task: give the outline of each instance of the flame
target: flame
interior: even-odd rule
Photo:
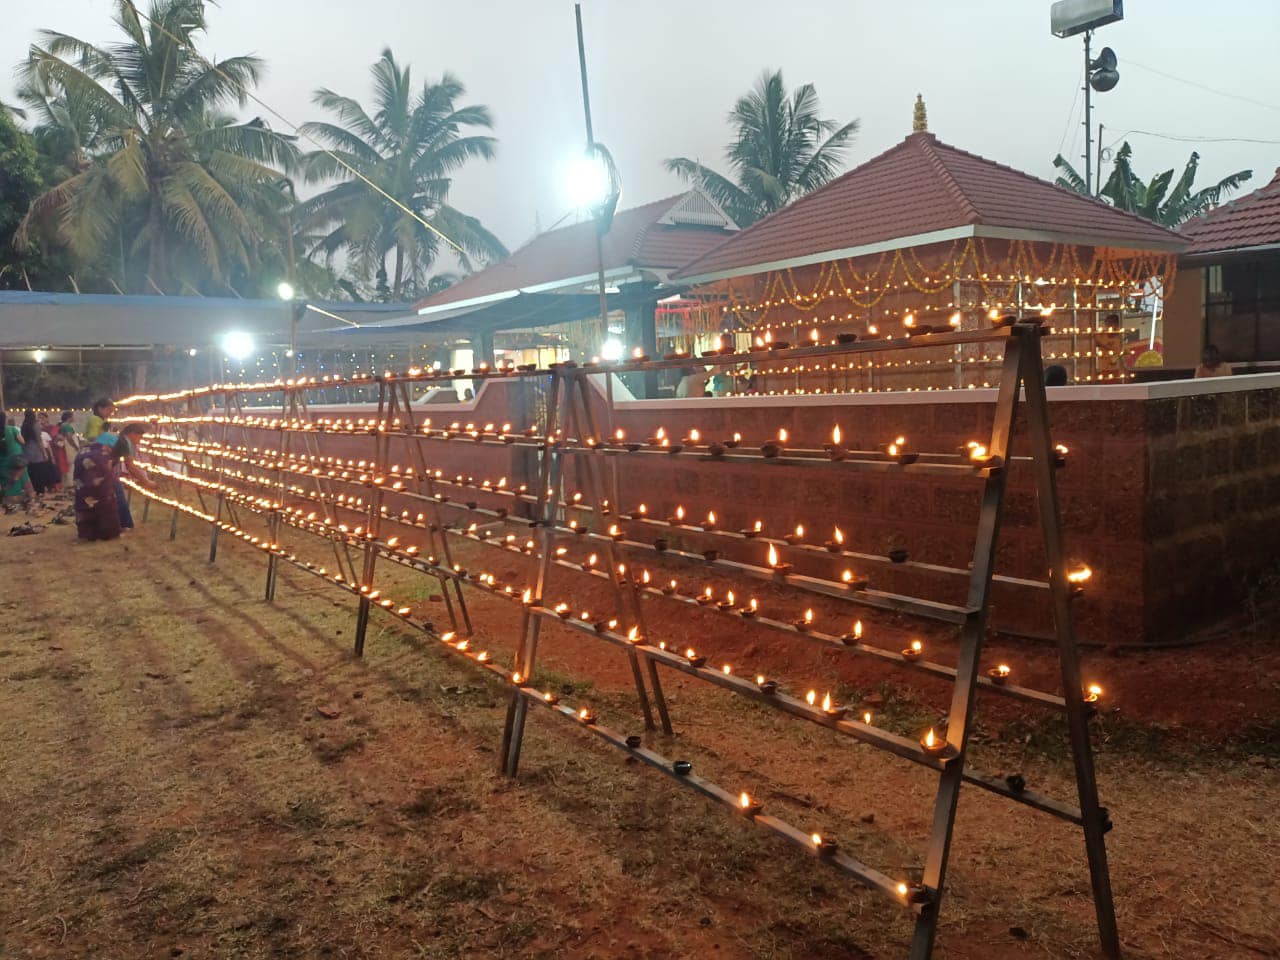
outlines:
[[[810,689],[806,694],[805,698],[807,703],[811,706],[815,705],[816,701],[816,690]]]
[[[740,443],[742,439],[742,435],[738,432],[734,432],[733,437],[733,441],[736,443]]]
[[[844,540],[844,536],[840,528],[837,525],[834,529],[834,542],[843,546]]]
[[[758,612],[758,602],[755,598],[751,598],[749,605],[752,612]]]
[[[784,428],[780,428],[778,432],[778,443],[786,443],[788,440],[788,431]]]
[[[999,310],[993,307],[988,312],[988,318],[993,321],[998,320],[1000,316]]]
[[[814,616],[813,610],[810,608],[805,610],[804,615],[804,620],[806,624],[812,624]]]
[[[751,805],[751,798],[747,792],[744,791],[740,794],[739,801],[740,806],[744,809],[748,809]]]
[[[633,349],[632,354],[633,358],[640,359],[643,355],[643,351],[641,347],[637,347]]]
[[[731,666],[727,663],[722,666],[722,670],[725,675],[731,675],[732,671]]]
[[[777,567],[778,563],[778,555],[775,547],[771,544],[768,550],[768,562],[771,567]]]
[[[924,737],[923,743],[926,748],[932,749],[937,744],[937,739],[933,728],[931,726]]]
[[[970,444],[970,455],[971,459],[976,461],[984,458],[987,454],[987,447],[979,443],[974,442]]]
[[[804,528],[802,524],[797,524],[795,528],[794,534],[797,539],[804,539]]]
[[[757,534],[762,531],[762,520],[756,520],[754,524],[754,530]]]
[[[873,336],[878,335],[878,327],[874,324],[868,324],[867,330],[868,334]]]
[[[854,622],[853,629],[853,636],[857,639],[861,639],[863,632],[863,622],[859,619]]]
[[[1006,677],[1011,674],[1011,668],[1006,664],[1001,663],[996,667],[999,676]]]
[[[829,692],[824,694],[824,697],[822,703],[822,709],[826,712],[831,712],[833,705]]]
[[[713,595],[713,588],[709,585],[704,588],[704,596],[710,599]]]
[[[756,677],[756,681],[757,685],[763,685],[766,681],[766,677],[759,673]]]
[[[910,647],[913,652],[918,654],[922,652],[923,649],[923,645],[921,641],[917,639],[912,641]]]
[[[872,713],[869,711],[863,713],[863,722],[868,725],[872,724],[873,717]]]
[[[615,430],[615,440],[622,441],[625,437],[625,432],[623,428],[620,427]]]
[[[958,328],[961,326],[962,318],[960,311],[954,311],[949,320],[949,325],[954,328]]]
[[[531,588],[526,588],[522,595],[522,602],[527,605],[532,603],[532,592]]]
[[[656,432],[655,437],[660,440],[666,437],[666,433],[664,428],[660,426]]]
[[[904,326],[910,328],[915,326],[915,318],[913,313],[909,312],[904,317],[903,322]]]
[[[700,442],[700,433],[695,427],[689,431],[689,440],[691,443],[696,444]]]
[[[684,508],[681,506],[677,506],[675,514],[677,521],[683,521],[685,514]]]
[[[735,595],[733,591],[729,590],[726,597],[728,604],[733,605],[735,602]]]
[[[1059,443],[1055,445],[1055,451],[1061,456],[1066,456],[1069,452],[1069,448],[1065,444]]]
[[[1095,683],[1091,683],[1086,689],[1086,702],[1096,702],[1101,696],[1103,692],[1103,688]]]
[[[593,553],[589,555],[587,561],[587,565],[593,567],[597,564],[598,558],[597,554]]]
[[[1092,570],[1086,564],[1080,564],[1067,573],[1067,578],[1068,582],[1079,585],[1084,583],[1091,579],[1092,575]]]
[[[832,441],[833,445],[838,446],[841,444],[842,434],[838,424],[834,426],[832,433]]]
[[[714,509],[708,512],[706,524],[708,526],[715,526],[717,518]]]
[[[810,337],[811,341],[815,343],[819,342],[819,332],[816,327],[811,330]]]
[[[896,889],[898,894],[905,897],[908,893],[909,889],[906,883],[898,882]]]
[[[696,655],[696,651],[691,647],[686,649],[686,657],[689,659],[693,659]]]
[[[639,642],[640,639],[638,630],[638,626],[633,625],[628,631],[627,638],[630,642],[635,643]]]
[[[818,833],[813,833],[811,836],[812,841],[816,847],[821,847],[823,840],[822,836]]]
[[[590,717],[590,712],[589,708],[584,707],[579,710],[578,714],[579,718],[584,720]]]

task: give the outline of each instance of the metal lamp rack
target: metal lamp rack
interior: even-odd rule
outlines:
[[[932,333],[911,337],[702,356],[701,363],[724,366],[755,360],[817,358],[951,344],[994,343],[1004,351],[988,454],[976,462],[961,455],[892,456],[881,451],[786,450],[767,455],[748,447],[714,442],[659,448],[614,437],[612,375],[686,365],[684,354],[618,364],[386,374],[360,380],[380,391],[376,416],[366,420],[316,419],[306,410],[306,393],[333,384],[311,381],[219,387],[160,398],[143,398],[135,405],[171,431],[141,445],[163,474],[195,492],[200,508],[133,487],[173,508],[171,539],[182,511],[211,524],[210,560],[215,560],[220,532],[250,542],[268,555],[266,599],[274,599],[279,565],[286,562],[358,597],[354,651],[361,656],[374,607],[439,638],[441,647],[487,670],[506,685],[510,696],[501,752],[504,771],[516,775],[529,705],[545,707],[915,912],[911,960],[928,960],[936,938],[959,792],[966,782],[1082,827],[1102,950],[1108,958],[1120,955],[1104,840],[1111,823],[1098,801],[1088,724],[1093,709],[1083,689],[1071,613],[1072,585],[1064,555],[1055,474],[1062,459],[1050,440],[1038,325],[1018,322],[984,331]],[[896,880],[841,851],[835,842],[764,814],[757,803],[693,775],[687,763],[666,759],[642,742],[600,725],[588,707],[575,710],[531,685],[544,620],[609,642],[627,658],[646,730],[673,731],[658,667],[674,670],[932,769],[939,775],[929,842],[919,883]],[[828,550],[744,532],[619,513],[618,468],[629,457],[650,458],[655,465],[684,459],[825,468],[835,483],[841,470],[970,477],[984,486],[971,570],[913,563],[924,571],[969,578],[965,602],[950,604],[872,589],[864,577],[846,582],[792,573],[785,561],[764,566],[667,546],[666,532],[728,544],[751,540],[779,551],[810,551],[871,565],[895,561],[872,554]],[[773,678],[742,676],[711,667],[695,651],[677,652],[646,629],[642,598],[693,605],[819,644],[953,681],[946,736],[927,745],[785,693]],[[637,555],[656,556],[959,626],[960,648],[955,667],[885,650],[854,636],[836,636],[651,582],[630,565]],[[1020,777],[999,778],[966,765],[975,693],[980,690],[1066,711],[1078,806],[1027,789]],[[993,580],[1004,580],[1048,595],[1063,681],[1061,696],[982,676],[979,666]],[[525,432],[421,424],[409,388],[425,381],[463,375],[474,378],[549,381],[544,424]],[[1001,577],[993,569],[1009,464],[1016,459],[1029,464],[1034,477],[1049,570],[1045,582]],[[438,444],[499,446],[529,451],[530,480],[515,489],[461,475],[450,478],[427,462],[425,449]],[[523,613],[514,664],[502,668],[473,646],[463,585],[516,603]],[[435,577],[441,584],[452,629],[441,635],[374,587],[379,559]],[[466,540],[535,559],[532,584],[503,583],[491,574],[466,570],[449,552],[449,541]],[[578,616],[548,595],[554,571],[582,573],[612,584],[615,608],[611,617]],[[332,546],[338,572],[299,558],[279,543],[285,529],[315,536]],[[368,436],[374,454],[356,464],[319,453],[317,434]],[[239,398],[278,391],[284,397],[279,417],[245,414]],[[1028,453],[1014,459],[1011,446],[1018,404],[1025,401]],[[605,558],[583,562],[569,559],[563,543],[591,543]],[[415,463],[405,468],[391,462],[392,440],[408,445]],[[265,538],[242,527],[240,512],[266,519]],[[571,500],[565,496],[566,465],[571,463],[583,491]],[[385,505],[388,493],[423,509],[396,513]],[[494,525],[525,528],[527,538],[492,535]],[[410,536],[426,539],[426,554],[399,541]],[[201,409],[205,398],[222,400],[221,414]],[[446,513],[476,519],[465,527],[446,520]],[[480,506],[478,494],[511,506]],[[603,373],[603,402],[593,378]]]

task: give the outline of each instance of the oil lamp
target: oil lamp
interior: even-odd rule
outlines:
[[[663,442],[668,440],[664,426],[659,426],[654,434],[647,441],[648,445],[658,447],[667,445]]]
[[[796,629],[802,632],[805,632],[812,628],[814,615],[812,608],[808,608],[804,612],[803,616],[792,623]]]
[[[842,635],[841,640],[845,645],[850,646],[858,644],[862,638],[864,630],[862,621],[859,619],[854,622],[851,632],[846,634]]]
[[[841,574],[841,580],[844,586],[850,590],[861,590],[866,588],[869,582],[868,578],[863,575],[855,574],[851,569],[844,569]]]
[[[994,684],[1003,685],[1007,680],[1011,674],[1011,668],[1006,664],[1002,663],[988,671],[988,676]]]
[[[680,776],[688,776],[692,770],[692,762],[685,760],[676,760],[673,764],[673,772]]]
[[[824,837],[818,833],[813,833],[810,838],[814,845],[815,849],[821,857],[828,857],[834,855],[838,848],[838,843],[833,839]]]
[[[700,432],[695,428],[691,428],[686,436],[683,438],[682,443],[689,446],[695,446],[701,443],[701,439]]]
[[[926,753],[933,755],[938,755],[942,753],[946,750],[948,745],[945,738],[941,738],[936,735],[934,730],[931,726],[920,742]]]
[[[483,663],[490,661],[490,654],[486,651],[482,650],[476,654],[476,661]]]
[[[669,596],[674,595],[677,591],[677,581],[673,578],[667,584],[662,587],[662,594]]]
[[[834,703],[829,693],[825,693],[821,704],[821,708],[828,717],[835,719],[839,719],[843,717],[847,711],[847,707],[842,706]]]
[[[1072,596],[1078,596],[1083,594],[1086,583],[1092,578],[1092,569],[1085,564],[1077,562],[1070,567],[1066,576]]]
[[[734,432],[729,440],[724,441],[724,445],[729,448],[736,448],[741,444],[742,438],[741,434],[737,432]]]
[[[777,682],[762,675],[756,675],[756,683],[761,692],[767,695],[772,695],[776,693],[777,689]]]
[[[1097,703],[1100,699],[1103,693],[1103,687],[1093,682],[1086,687],[1083,699],[1087,703]]]
[[[744,538],[749,539],[756,537],[762,532],[762,521],[757,519],[752,527],[741,530],[740,533]]]
[[[740,609],[738,612],[741,616],[748,618],[754,618],[758,612],[758,602],[755,598],[751,598],[748,604]]]
[[[673,515],[668,520],[668,522],[674,525],[683,525],[685,520],[685,511],[682,505],[678,505]]]
[[[717,603],[717,606],[720,610],[728,612],[733,610],[735,606],[735,596],[733,590],[728,590],[725,599]]]
[[[785,535],[783,539],[790,545],[794,545],[804,542],[805,532],[803,524],[797,524],[794,531]]]
[[[711,605],[715,602],[714,599],[712,586],[707,585],[702,593],[697,596],[697,601],[700,605],[707,606]]]
[[[842,552],[844,548],[845,538],[843,533],[839,527],[835,526],[832,538],[824,542],[824,546],[829,552],[836,553]]]
[[[912,662],[918,660],[922,654],[923,650],[923,645],[921,641],[917,639],[912,641],[908,648],[904,649],[902,652],[903,659]]]
[[[738,801],[738,808],[747,818],[752,818],[760,813],[762,806],[759,802],[755,800],[745,791],[740,793]]]
[[[715,529],[717,522],[717,518],[714,510],[709,510],[703,525],[704,529],[709,529],[707,530]]]
[[[636,347],[632,352],[632,361],[638,363],[642,363],[646,362],[650,359],[649,356],[644,353],[642,347]]]
[[[577,713],[578,719],[585,724],[590,725],[596,723],[596,716],[589,708],[583,707]]]
[[[791,565],[780,561],[776,548],[771,544],[768,549],[768,564],[777,578],[785,578],[786,574],[791,569]]]
[[[787,443],[788,437],[788,431],[784,428],[780,428],[776,440],[770,440],[761,445],[761,451],[764,457],[769,458],[775,458],[779,456]]]
[[[846,457],[847,452],[842,444],[842,434],[838,424],[833,427],[831,443],[824,445],[824,448],[832,460],[842,460]]]
[[[865,711],[862,715],[862,721],[864,724],[869,726],[873,724],[873,715],[871,711]]]
[[[918,453],[908,451],[905,437],[900,435],[887,444],[882,445],[881,449],[891,458],[901,465],[911,464],[918,460]]]
[[[641,736],[633,734],[626,737],[625,744],[630,749],[637,749],[641,747],[643,741]]]
[[[1066,466],[1069,449],[1065,444],[1057,443],[1054,447],[1054,466],[1060,468]]]

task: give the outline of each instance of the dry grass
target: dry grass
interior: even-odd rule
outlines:
[[[263,560],[238,545],[225,544],[216,568],[204,563],[206,528],[185,522],[175,544],[155,521],[121,542],[77,547],[67,527],[0,543],[0,811],[0,957],[569,957],[884,958],[904,956],[910,923],[899,910],[539,712],[531,717],[520,779],[507,782],[495,769],[505,701],[498,690],[404,630],[376,622],[363,663],[349,656],[353,616],[348,599],[286,570],[276,606],[259,601]],[[1280,792],[1274,741],[1260,740],[1261,764],[1238,751],[1152,751],[1147,726],[1113,721],[1099,776],[1117,827],[1110,838],[1114,882],[1128,957],[1240,958],[1280,956],[1280,850],[1273,818]],[[929,773],[676,676],[667,681],[679,735],[656,746],[731,787],[741,783],[798,825],[832,833],[867,862],[901,874],[919,864],[934,784]],[[939,958],[1086,957],[1094,955],[1090,897],[1079,834],[1071,827],[972,789],[963,795]],[[574,686],[612,725],[634,730],[636,712],[616,653],[552,629],[543,643],[543,683]],[[1070,782],[1041,721],[1033,716],[989,725],[974,762],[1070,797]],[[509,608],[481,597],[471,606],[485,643],[503,660],[517,624]],[[936,708],[903,694],[885,722],[909,725]],[[417,582],[418,604],[444,615]],[[325,720],[315,707],[332,704],[341,716]]]

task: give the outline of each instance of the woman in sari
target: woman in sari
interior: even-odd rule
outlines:
[[[76,488],[75,508],[78,539],[86,541],[115,539],[121,535],[125,492],[116,475],[118,466],[127,470],[134,479],[149,487],[153,486],[146,473],[132,461],[132,441],[146,432],[145,424],[133,423],[125,426],[119,434],[103,433],[76,456],[74,470]]]
[[[4,411],[0,411],[0,500],[5,501],[5,512],[10,512],[13,508],[8,499],[22,496],[24,491],[28,491],[28,499],[31,495],[26,461],[23,455],[23,443],[18,426],[8,423]]]

